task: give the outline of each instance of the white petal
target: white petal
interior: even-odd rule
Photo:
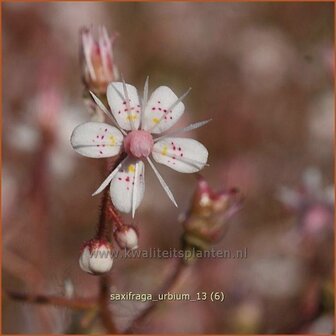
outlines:
[[[89,267],[90,260],[91,254],[89,247],[85,247],[81,254],[81,255],[79,259],[79,264],[82,270],[88,273],[92,274],[92,272]]]
[[[133,181],[134,185],[132,195],[132,217],[134,218],[136,208],[138,193],[138,182],[140,177],[140,173],[139,160],[135,165],[134,182]]]
[[[128,229],[126,230],[121,230],[119,231],[117,230],[114,235],[118,244],[120,248],[131,250],[138,248],[138,237],[137,233],[132,227],[128,227]]]
[[[144,170],[144,163],[140,160],[128,157],[123,163],[121,167],[118,172],[112,180],[110,187],[110,193],[112,202],[117,209],[122,212],[129,213],[134,209],[133,212],[137,209],[141,202],[143,198],[145,189]]]
[[[93,92],[89,91],[93,99],[97,105],[109,118],[118,129],[125,135],[127,133],[123,130],[118,128],[120,127],[119,126],[113,115],[105,106],[102,102]]]
[[[111,270],[113,263],[113,259],[111,256],[111,250],[108,248],[104,246],[100,246],[99,248],[95,249],[92,251],[89,262],[89,270],[94,274],[103,274]]]
[[[155,161],[159,163],[163,164],[179,172],[186,173],[192,173],[197,172],[202,169],[205,165],[207,161],[208,156],[208,152],[206,148],[199,142],[195,140],[191,139],[183,138],[168,137],[162,139],[156,143],[153,148],[152,154]]]
[[[147,104],[148,100],[148,92],[149,80],[149,76],[147,76],[144,86],[143,95],[143,103],[142,101],[143,105],[142,106],[143,110],[144,110]]]
[[[197,122],[189,125],[181,129],[177,129],[177,130],[165,135],[158,137],[154,139],[154,142],[156,142],[164,138],[174,136],[178,134],[184,133],[202,127],[211,121],[212,121],[212,119],[208,119],[208,120]]]
[[[100,158],[111,157],[117,155],[120,151],[122,144],[123,140],[123,136],[121,132],[116,128],[112,126],[105,123],[97,122],[87,122],[76,127],[73,132],[71,136],[71,144],[75,151],[84,156],[95,158]]]
[[[179,99],[171,89],[165,86],[161,86],[154,91],[149,99],[142,117],[142,129],[149,131],[154,134],[158,134],[163,132],[173,126],[183,114],[185,107],[183,103],[179,101]]]
[[[112,112],[120,127],[126,130],[138,129],[140,124],[141,109],[138,94],[136,89],[134,86],[127,84],[124,85],[122,82],[113,82],[108,85],[107,92],[107,96],[108,102]],[[126,98],[126,97],[128,97],[128,102]]]
[[[144,111],[148,101],[148,92],[149,80],[149,76],[147,76],[144,86],[142,101],[141,107],[142,105],[141,122],[141,126],[139,127],[143,128],[143,121],[144,115],[143,111]]]

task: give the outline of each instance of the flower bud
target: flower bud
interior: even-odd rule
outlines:
[[[185,233],[183,239],[186,246],[199,248],[200,249],[207,249],[209,244],[212,244],[222,239],[228,227],[227,222],[229,218],[241,208],[242,198],[240,194],[237,190],[233,189],[226,191],[214,192],[203,178],[200,178],[197,184],[197,188],[194,195],[190,209],[183,222]]]
[[[110,271],[113,263],[113,260],[111,254],[111,245],[108,241],[104,240],[93,239],[86,242],[83,246],[81,253],[81,255],[79,260],[79,264],[82,270],[93,275],[97,275],[106,273]]]
[[[114,237],[115,239],[120,248],[123,249],[133,250],[138,248],[138,235],[136,230],[131,226],[125,225],[116,231],[115,230]]]
[[[99,27],[98,32],[98,38],[94,37],[93,29],[83,28],[81,31],[81,48],[82,70],[83,79],[84,83],[89,90],[94,91],[97,95],[102,94],[106,94],[108,84],[117,79],[117,69],[114,62],[112,47],[116,34],[109,36],[105,27]]]

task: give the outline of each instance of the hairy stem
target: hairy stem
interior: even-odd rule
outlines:
[[[106,238],[109,242],[110,240],[112,228],[110,223],[106,221],[106,210],[107,208],[109,195],[108,194],[108,189],[107,187],[104,191],[101,202],[101,210],[99,219],[98,224],[96,237],[98,239]]]
[[[109,193],[109,188],[105,188],[102,198],[100,215],[98,223],[97,230],[96,239],[105,239],[111,242],[112,224],[108,219],[111,219],[118,226],[122,221],[121,216],[117,212],[110,200]],[[112,171],[124,160],[126,155],[125,153],[121,153],[117,158],[117,159],[113,161],[112,166],[108,161],[106,169],[109,174]]]
[[[111,242],[112,229],[112,223],[118,225],[122,225],[122,219],[113,205],[110,199],[109,194],[109,190],[110,189],[106,188],[102,197],[102,202],[100,216],[98,224],[97,233],[96,237],[99,239],[103,238]],[[117,333],[117,332],[112,315],[112,313],[109,308],[110,280],[109,275],[102,275],[99,280],[99,293],[98,302],[100,313],[101,320],[108,333],[113,334]],[[126,154],[122,152],[117,159],[112,163],[111,168],[109,162],[107,164],[107,169],[108,173],[116,168],[124,159]]]
[[[115,208],[111,201],[111,199],[108,203],[106,213],[107,217],[111,219],[116,227],[119,228],[123,227],[125,225],[122,218]]]

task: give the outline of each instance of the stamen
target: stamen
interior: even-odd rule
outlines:
[[[154,142],[156,142],[166,137],[170,137],[170,136],[179,134],[187,132],[201,127],[204,126],[211,121],[213,120],[211,119],[207,119],[209,120],[201,121],[197,122],[189,125],[188,126],[181,129],[179,129],[171,133],[169,133],[154,139]]]
[[[131,114],[131,109],[129,101],[129,95],[128,97],[127,87],[124,79],[122,75],[121,75],[123,86],[124,96],[125,94],[126,108],[128,109],[128,113],[130,118],[129,117],[132,131],[133,130],[135,129],[133,120]]]
[[[134,181],[134,185],[132,193],[132,218],[134,218],[135,213],[135,209],[136,201],[137,201],[136,197],[137,189],[136,191],[137,186],[138,174],[138,162],[136,162],[135,166]]]
[[[101,192],[106,188],[113,178],[119,171],[122,165],[127,158],[127,156],[110,174],[103,182],[100,186],[92,195],[93,196],[95,196]]]
[[[159,172],[152,162],[149,157],[147,157],[147,161],[148,161],[150,165],[158,179],[161,185],[165,191],[169,198],[176,207],[178,207],[178,206],[173,195],[168,186]]]
[[[149,80],[149,76],[147,76],[144,86],[143,97],[143,108],[142,106],[143,110],[144,110],[147,104],[148,98],[148,92]]]
[[[149,76],[147,76],[144,86],[143,95],[142,103],[141,120],[141,124],[142,126],[143,122],[144,113],[148,100],[148,92],[149,80]],[[143,128],[140,126],[141,130]]]
[[[171,110],[176,107],[179,103],[183,101],[184,98],[188,95],[192,88],[190,87],[181,97],[176,100],[177,101],[173,103],[168,109],[169,110]]]
[[[117,128],[125,135],[128,134],[122,129],[121,129],[113,115],[105,106],[97,96],[91,91],[89,91],[93,99],[97,105],[110,119]]]
[[[111,86],[115,91],[117,93],[121,100],[126,102],[126,106],[128,115],[131,123],[131,128],[134,129],[134,124],[133,126],[132,118],[131,118],[129,113],[131,112],[129,103],[128,99],[128,95],[127,98],[123,96],[123,94],[115,87],[113,83],[110,83]],[[123,87],[125,93],[125,91],[124,82],[123,83]],[[126,92],[127,94],[127,89]]]

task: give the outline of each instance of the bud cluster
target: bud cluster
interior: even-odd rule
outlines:
[[[79,264],[82,270],[90,274],[95,275],[100,275],[109,272],[111,269],[113,264],[112,249],[112,244],[105,239],[101,238],[94,238],[84,243],[81,252],[79,260]],[[134,226],[128,225],[122,225],[116,229],[113,236],[118,245],[122,249],[133,250],[138,248],[138,234]]]

